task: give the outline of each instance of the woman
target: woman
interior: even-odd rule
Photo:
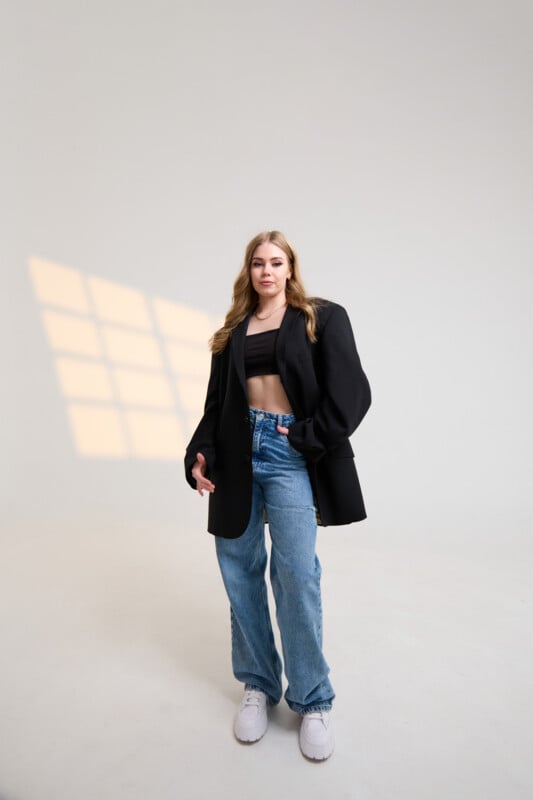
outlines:
[[[233,302],[222,327],[211,339],[212,362],[204,413],[186,451],[185,466],[188,483],[201,494],[209,492],[208,530],[215,535],[217,557],[231,608],[232,656],[234,676],[244,684],[244,696],[235,718],[234,732],[238,741],[251,742],[261,739],[268,725],[267,705],[279,703],[282,695],[282,664],[276,649],[268,607],[265,574],[267,559],[263,524],[268,521],[271,540],[270,572],[288,686],[284,696],[290,708],[302,716],[299,739],[304,756],[323,761],[333,753],[334,741],[330,715],[334,695],[322,649],[322,624],[319,562],[315,552],[317,518],[322,525],[346,524],[367,517],[348,439],[370,406],[370,389],[358,356],[350,323],[344,308],[332,302],[305,297],[296,253],[280,231],[259,233],[246,248],[244,264],[234,284]]]

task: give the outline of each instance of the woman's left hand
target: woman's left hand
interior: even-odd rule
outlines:
[[[282,434],[287,435],[288,435],[289,429],[280,425],[277,425],[277,431]]]

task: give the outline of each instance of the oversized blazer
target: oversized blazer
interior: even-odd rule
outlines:
[[[340,525],[365,519],[366,512],[349,439],[369,408],[371,400],[369,383],[361,365],[348,315],[342,305],[317,299],[317,343],[310,343],[306,333],[304,313],[288,305],[277,337],[276,354],[280,377],[296,419],[289,429],[288,442],[305,457],[316,503],[319,525]],[[204,453],[207,463],[207,475],[217,488],[209,496],[208,532],[226,538],[237,538],[245,532],[251,512],[252,480],[252,439],[249,422],[244,359],[245,340],[250,315],[234,329],[225,351],[213,355],[203,416],[186,450],[185,467],[187,482],[195,489],[197,484],[191,473],[198,452]]]

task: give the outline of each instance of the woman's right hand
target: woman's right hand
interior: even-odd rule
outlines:
[[[203,496],[204,491],[211,493],[215,491],[215,485],[208,479],[205,476],[207,465],[206,459],[202,453],[197,453],[197,459],[192,468],[192,475],[196,482],[196,487],[199,494]]]

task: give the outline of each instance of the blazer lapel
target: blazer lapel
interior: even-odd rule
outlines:
[[[295,323],[300,313],[299,309],[288,306],[282,320],[276,344],[276,357],[281,377],[285,375],[287,348],[290,343],[294,328]]]
[[[251,316],[251,312],[241,323],[239,323],[233,331],[231,339],[231,350],[235,368],[245,396],[247,395],[246,378],[245,373],[244,356],[245,338],[249,320]]]

